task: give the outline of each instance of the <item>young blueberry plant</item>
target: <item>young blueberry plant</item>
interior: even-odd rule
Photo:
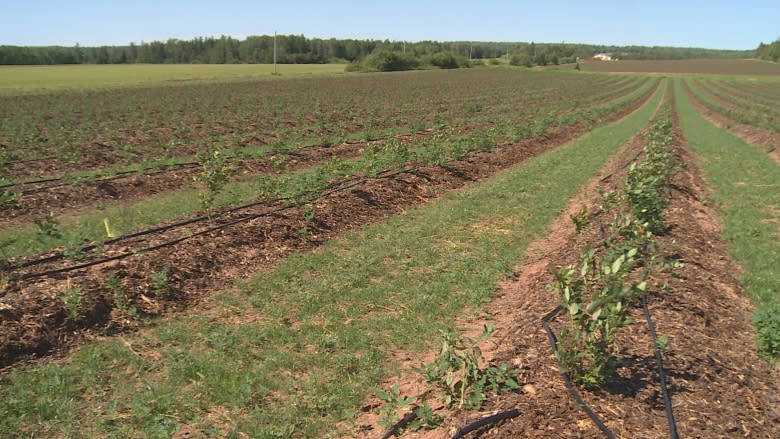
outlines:
[[[168,297],[171,293],[171,289],[169,283],[170,268],[165,267],[164,269],[158,272],[155,272],[150,275],[150,278],[152,286],[152,290],[155,296],[159,298],[164,298]]]
[[[441,349],[438,356],[431,364],[423,365],[417,369],[438,392],[448,407],[479,409],[487,397],[488,391],[496,392],[518,389],[518,384],[512,377],[512,373],[509,367],[504,365],[492,366],[482,369],[478,366],[483,357],[478,343],[490,337],[495,330],[492,326],[487,325],[483,328],[483,332],[478,338],[472,338],[460,335],[452,331],[443,331],[441,335],[443,340]]]
[[[389,391],[379,390],[375,392],[376,395],[383,403],[379,411],[380,415],[382,416],[378,422],[381,427],[390,428],[395,424],[398,419],[397,413],[398,409],[405,407],[413,403],[416,398],[409,396],[401,396],[399,384],[394,384]]]
[[[219,150],[215,150],[210,152],[199,152],[196,157],[201,169],[201,170],[193,179],[202,186],[203,190],[199,192],[199,196],[202,206],[211,220],[214,203],[217,196],[223,190],[234,170],[229,164],[227,156]]]
[[[64,294],[60,297],[66,310],[67,319],[74,320],[80,317],[83,311],[83,293],[81,288],[75,287],[66,287]]]
[[[418,402],[413,410],[414,418],[407,423],[410,430],[430,429],[440,425],[444,418],[436,414],[428,402],[430,395],[434,393],[450,408],[480,409],[489,392],[496,393],[518,389],[518,385],[513,376],[513,370],[507,365],[490,366],[480,369],[479,364],[483,359],[478,343],[490,337],[494,331],[493,326],[487,325],[483,328],[483,332],[478,338],[471,338],[453,331],[441,331],[442,345],[438,356],[430,364],[424,364],[414,369],[423,376],[431,387],[420,395],[401,397],[399,387],[395,385],[388,391],[379,391],[375,394],[385,403],[379,410],[383,417],[379,424],[391,429],[398,419],[396,415],[397,409]]]
[[[562,366],[569,374],[573,381],[586,387],[596,387],[604,384],[605,380],[614,372],[617,364],[615,340],[618,329],[633,324],[633,320],[627,315],[629,303],[643,293],[646,289],[646,283],[628,280],[628,275],[636,267],[638,250],[634,247],[619,254],[612,253],[599,258],[592,248],[586,248],[581,255],[579,267],[569,266],[559,270],[554,270],[555,280],[553,287],[559,298],[561,305],[571,320],[571,325],[564,328],[561,333],[558,354]]]

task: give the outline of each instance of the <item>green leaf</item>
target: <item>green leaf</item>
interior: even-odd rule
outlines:
[[[626,258],[622,255],[617,258],[613,262],[611,266],[611,272],[614,273],[620,272],[619,271]]]

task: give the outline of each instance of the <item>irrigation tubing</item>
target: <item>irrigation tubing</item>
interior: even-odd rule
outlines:
[[[561,375],[570,394],[574,399],[578,407],[585,412],[599,429],[610,439],[616,439],[615,435],[603,422],[600,418],[584,401],[572,382],[569,375],[564,369],[557,355],[558,350],[557,345],[557,339],[549,325],[549,321],[562,311],[563,307],[559,305],[541,318],[542,323],[547,335],[548,341],[553,351],[556,355],[556,361],[558,364]]]
[[[75,179],[71,182],[65,182],[63,178],[55,178],[9,184],[2,188],[37,184],[58,182],[55,184],[28,189],[21,191],[20,195],[28,195],[84,182],[87,183],[101,183],[108,182],[135,175],[142,176],[152,176],[178,169],[187,169],[194,168],[199,164],[192,162],[186,162],[167,166],[160,169],[154,170],[151,172],[146,172],[154,168],[149,168],[139,171],[132,170],[130,171],[121,171],[109,176],[100,177],[93,179],[86,177]]]
[[[201,230],[185,236],[155,244],[145,248],[68,266],[34,273],[26,273],[15,279],[25,280],[53,275],[85,268],[128,257],[133,255],[153,251],[168,246],[174,245],[187,240],[222,229],[258,218],[271,215],[295,207],[292,203],[284,206],[259,213],[248,215]],[[140,236],[151,234],[200,221],[209,218],[205,215],[195,218],[113,239],[104,243],[113,243]],[[323,197],[347,190],[359,185],[368,179],[364,177],[358,177],[334,187],[321,193]],[[21,264],[18,266],[24,268],[30,266],[61,259],[65,255],[59,254]],[[378,178],[384,179],[408,172],[414,172],[416,168],[390,172],[385,171]],[[259,201],[230,209],[228,213],[245,208],[268,203]],[[81,249],[87,251],[98,247],[93,244]],[[289,201],[289,198],[281,198],[273,202]]]
[[[116,180],[131,175],[153,176],[173,170],[180,169],[190,169],[198,166],[198,162],[186,162],[162,166],[158,169],[152,168],[148,168],[138,171],[122,171],[109,176],[95,179],[83,178],[74,180],[74,182],[64,182],[65,178],[61,177],[57,177],[26,181],[0,184],[0,189],[4,189],[16,187],[48,183],[58,183],[50,185],[24,190],[19,193],[22,195],[28,195],[70,185],[83,181],[99,183]],[[343,142],[350,145],[379,141],[384,141],[394,138],[399,139],[416,135],[425,136],[432,132],[425,129],[421,129],[410,133],[402,133],[386,136],[380,136],[362,140],[347,141]],[[284,152],[284,154],[294,157],[301,157],[304,155],[296,150]],[[315,145],[311,147],[324,147],[324,145]],[[45,159],[33,159],[29,161],[44,160]],[[146,172],[152,170],[154,172]]]
[[[676,423],[674,418],[671,399],[666,382],[666,377],[663,365],[663,360],[661,350],[658,344],[656,329],[649,310],[647,300],[647,294],[643,294],[641,299],[644,313],[651,336],[653,340],[655,354],[660,385],[664,401],[668,425],[671,439],[678,439],[678,435],[676,427]]]
[[[484,417],[461,428],[452,436],[452,439],[462,439],[467,434],[480,428],[497,423],[503,420],[514,418],[520,415],[520,411],[517,409],[512,409],[507,411],[501,412],[490,416]]]
[[[678,439],[676,424],[673,413],[671,398],[668,389],[661,350],[658,344],[656,329],[649,310],[647,302],[647,294],[642,294],[642,307],[653,343],[661,392],[663,396],[670,437],[672,439]],[[579,408],[583,410],[603,433],[610,439],[614,439],[615,435],[585,403],[579,393],[575,388],[567,372],[564,371],[556,354],[556,361],[558,364],[564,381],[569,392],[575,400]],[[542,323],[547,335],[548,341],[553,350],[557,355],[557,339],[549,325],[549,321],[564,309],[559,305],[542,317]]]

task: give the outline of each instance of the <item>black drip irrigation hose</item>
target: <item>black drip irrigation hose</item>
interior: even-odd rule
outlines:
[[[162,242],[145,248],[91,261],[40,272],[24,274],[14,279],[25,280],[53,275],[85,268],[155,250],[164,247],[177,244],[186,240],[258,218],[275,214],[294,207],[294,203],[259,213],[248,215],[195,232],[186,236]],[[157,233],[208,219],[205,214],[191,219],[123,236],[104,242],[104,244],[110,244],[141,236]],[[324,197],[353,188],[368,180],[366,177],[356,177],[349,180],[329,185],[329,189],[322,192],[319,196]],[[24,268],[58,260],[64,257],[64,252],[43,258],[26,262],[18,265],[19,268]],[[404,173],[415,172],[418,168],[411,168],[398,171],[382,171],[375,179],[387,179]],[[259,205],[269,204],[265,201],[257,201],[229,209],[221,213],[232,213],[236,211]],[[92,244],[81,248],[82,251],[90,251],[98,246]],[[273,200],[272,204],[290,200],[289,197]]]
[[[653,340],[655,354],[660,385],[664,401],[668,425],[671,439],[678,439],[678,435],[676,427],[676,423],[674,418],[671,399],[666,382],[666,377],[663,365],[662,353],[658,343],[656,331],[648,306],[647,299],[647,294],[642,294],[642,305],[644,313],[651,336]]]
[[[145,176],[151,176],[167,172],[178,169],[188,169],[198,167],[198,162],[184,162],[168,165],[164,165],[157,169],[151,167],[143,169],[139,171],[122,171],[108,176],[100,177],[95,179],[83,178],[76,180],[76,182],[82,181],[99,183],[111,181],[125,177],[134,175]],[[20,192],[21,195],[28,195],[56,188],[72,185],[72,182],[63,182],[64,177],[49,178],[19,182],[15,182],[0,184],[0,189],[47,183],[58,183],[51,185],[28,189]],[[376,137],[357,141],[345,141],[344,144],[357,144],[378,141],[384,141],[394,138],[398,139],[410,136],[419,135],[427,135],[431,133],[424,129],[409,133],[400,133],[392,135]],[[297,151],[288,151],[282,153],[294,157],[301,157],[304,155]],[[315,145],[309,148],[324,147],[324,145]],[[32,159],[28,161],[47,160],[45,159]],[[51,157],[46,159],[52,159],[57,157]]]
[[[20,195],[29,195],[54,189],[73,185],[75,183],[94,183],[99,184],[133,176],[153,176],[175,170],[196,168],[198,164],[193,162],[186,162],[163,167],[162,169],[152,170],[154,168],[149,168],[139,171],[122,171],[111,175],[95,178],[84,177],[76,179],[72,182],[64,182],[62,178],[56,178],[46,179],[29,182],[23,182],[10,185],[5,187],[16,186],[20,186],[44,183],[57,182],[55,184],[28,189],[22,191]]]
[[[557,339],[549,325],[549,321],[562,311],[563,307],[559,305],[541,318],[542,323],[547,335],[548,341],[553,351],[556,355],[556,361],[558,364],[561,375],[570,394],[574,399],[578,407],[585,412],[599,429],[610,439],[616,439],[615,435],[603,422],[600,418],[584,401],[571,380],[569,375],[564,369],[557,355],[558,350],[557,345]]]
[[[615,435],[585,403],[571,381],[569,374],[565,372],[557,356],[557,339],[549,325],[549,321],[564,309],[559,305],[542,317],[542,323],[547,335],[548,341],[553,351],[556,355],[556,360],[567,388],[569,392],[575,400],[578,407],[585,412],[602,432],[610,439],[616,439]],[[647,294],[642,294],[642,306],[654,346],[654,349],[661,390],[663,396],[670,437],[672,439],[678,439],[676,424],[674,417],[671,399],[666,382],[666,377],[663,365],[662,353],[658,344],[656,330],[647,303]]]
[[[452,437],[452,439],[462,439],[467,434],[480,428],[497,423],[503,420],[514,418],[520,415],[520,411],[517,409],[513,409],[506,411],[482,418],[467,425],[459,429]]]

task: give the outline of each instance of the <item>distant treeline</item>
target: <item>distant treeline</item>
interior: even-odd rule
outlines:
[[[486,42],[438,42],[434,41],[408,42],[380,40],[330,39],[308,38],[302,35],[278,35],[277,40],[277,62],[302,64],[338,62],[358,62],[378,50],[401,53],[421,58],[440,53],[447,53],[468,59],[510,58],[514,55],[529,55],[534,59],[538,57],[563,63],[574,62],[577,57],[586,58],[601,52],[608,52],[621,59],[747,58],[755,56],[755,50],[742,51],[689,48],[626,46],[606,46],[582,44],[569,44]],[[0,65],[65,64],[114,64],[137,63],[159,64],[170,63],[200,63],[219,64],[242,63],[272,63],[274,58],[274,36],[251,36],[243,40],[223,36],[219,37],[201,37],[190,40],[170,39],[164,42],[156,41],[125,46],[76,47],[40,47],[0,46]]]
[[[762,59],[776,62],[780,62],[780,38],[769,44],[761,43],[756,50],[756,57]]]

